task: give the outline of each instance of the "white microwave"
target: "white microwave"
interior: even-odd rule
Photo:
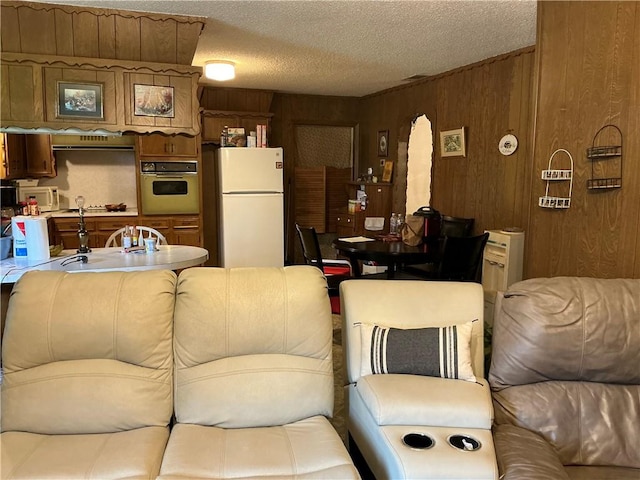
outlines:
[[[45,212],[60,210],[59,194],[58,187],[34,186],[19,186],[18,191],[18,201],[28,201],[29,197],[35,197],[40,211]]]

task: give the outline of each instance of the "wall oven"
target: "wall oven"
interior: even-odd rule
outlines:
[[[142,161],[141,166],[140,186],[141,192],[141,210],[143,214],[199,214],[199,181],[196,161],[186,161],[156,162]]]

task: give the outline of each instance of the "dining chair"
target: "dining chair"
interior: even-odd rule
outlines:
[[[483,252],[490,233],[486,232],[482,235],[462,237],[447,236],[443,239],[440,259],[436,265],[406,265],[402,270],[413,275],[418,275],[427,280],[441,280],[466,281],[480,283]]]
[[[443,215],[441,218],[440,235],[450,237],[466,237],[471,236],[474,224],[474,218],[466,218]]]
[[[150,236],[156,238],[156,245],[167,245],[168,243],[165,236],[157,230],[153,228],[144,226],[135,226],[138,230],[143,232],[144,238],[148,238]],[[121,237],[126,227],[122,227],[111,234],[107,240],[105,244],[105,248],[112,247],[117,247],[122,245]]]
[[[340,313],[339,306],[339,294],[338,287],[341,282],[352,277],[352,270],[350,262],[346,260],[334,259],[323,259],[316,230],[314,227],[303,227],[296,223],[295,226],[305,260],[306,264],[314,266],[320,269],[324,274],[327,281],[329,296],[331,300],[332,313]]]

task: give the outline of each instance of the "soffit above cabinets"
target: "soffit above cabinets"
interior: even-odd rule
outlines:
[[[1,6],[0,23],[2,31],[2,52],[123,60],[191,65],[206,17],[168,15],[110,9],[3,0]]]

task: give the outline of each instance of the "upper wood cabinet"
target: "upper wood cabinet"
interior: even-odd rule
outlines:
[[[140,135],[137,137],[138,147],[138,155],[141,157],[198,157],[200,142],[197,136],[193,137],[184,135],[173,135],[169,136],[160,134],[150,134],[148,135]]]
[[[199,108],[197,90],[202,68],[189,66],[95,59],[2,53],[2,65],[0,71],[0,126],[5,127],[35,128],[95,130],[105,130],[111,132],[162,133],[196,135],[200,132]],[[151,113],[141,114],[134,109],[136,100],[135,91],[137,84],[152,87],[166,87],[171,94],[173,108],[170,113],[159,115]],[[64,99],[60,89],[65,87],[65,82],[70,88],[81,89],[83,84],[97,92],[97,111],[83,116],[83,111],[63,112]]]
[[[4,179],[12,179],[30,177],[34,178],[43,177],[55,177],[57,173],[55,159],[52,152],[50,135],[22,134],[2,134],[2,168],[1,177]]]
[[[55,158],[53,154],[52,147],[51,136],[42,134],[34,135],[25,135],[26,159],[26,168],[28,176],[41,177],[54,177],[57,175]]]
[[[204,110],[202,113],[202,140],[219,144],[220,140],[220,134],[225,126],[232,127],[244,127],[246,136],[252,131],[256,131],[256,126],[259,124],[267,125],[267,132],[270,133],[270,121],[273,114],[266,112],[225,111],[219,110]]]
[[[0,135],[2,162],[0,175],[2,179],[12,179],[25,177],[26,167],[25,155],[26,155],[24,135],[7,134],[3,133]]]

